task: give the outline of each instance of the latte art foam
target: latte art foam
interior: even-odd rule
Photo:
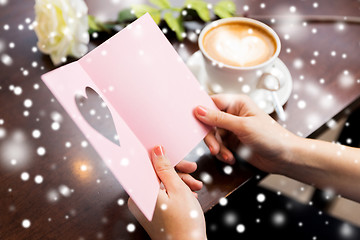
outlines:
[[[238,67],[246,67],[258,65],[268,60],[274,55],[276,46],[272,37],[264,31],[248,24],[238,23],[232,23],[228,24],[220,25],[219,26],[209,31],[205,37],[203,42],[204,48],[209,55],[214,59],[225,64]]]

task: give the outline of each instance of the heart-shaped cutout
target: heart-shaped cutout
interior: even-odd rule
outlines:
[[[98,93],[90,87],[86,87],[86,96],[78,94],[75,97],[75,101],[79,111],[83,117],[89,124],[91,126],[102,135],[112,142],[119,146],[120,146],[120,142],[117,133],[113,118],[109,109],[106,104]]]

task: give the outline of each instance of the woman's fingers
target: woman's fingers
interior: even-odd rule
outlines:
[[[213,101],[219,110],[224,111],[226,111],[229,107],[231,103],[235,102],[236,96],[238,95],[224,94],[214,94],[216,95],[212,95],[211,97]]]
[[[166,157],[164,149],[162,146],[157,146],[153,149],[152,156],[152,162],[157,175],[162,183],[163,183],[165,187],[168,194],[175,193],[177,192],[184,187],[184,184],[179,177],[175,170],[172,166],[169,159]]]
[[[191,162],[186,160],[182,160],[182,161],[178,163],[175,167],[176,170],[183,173],[191,173],[195,172],[197,168],[197,164],[195,162]]]
[[[190,175],[188,174],[182,173],[178,173],[179,176],[188,187],[193,191],[199,191],[203,187],[203,183],[201,181],[197,180]]]
[[[213,155],[217,155],[218,154],[220,150],[220,146],[218,141],[215,136],[216,131],[214,128],[212,131],[208,133],[206,137],[204,139],[205,144],[207,145],[209,149],[211,154]]]
[[[216,155],[218,159],[228,164],[233,164],[235,163],[235,159],[231,151],[222,143],[220,145],[220,150],[218,154]]]
[[[218,127],[223,128],[230,131],[235,131],[238,125],[239,117],[219,110],[211,109],[202,106],[198,106],[195,110],[195,115],[197,119],[206,124],[210,126]]]

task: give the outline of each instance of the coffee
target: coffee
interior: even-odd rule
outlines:
[[[242,22],[230,22],[221,24],[209,30],[205,35],[203,39],[203,43],[204,49],[209,56],[215,60],[224,64],[237,67],[249,67],[258,65],[267,61],[275,54],[277,48],[275,39],[264,29],[253,24]]]

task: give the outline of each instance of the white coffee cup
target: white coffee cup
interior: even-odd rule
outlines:
[[[240,17],[234,17],[232,18],[220,19],[209,24],[204,28],[200,34],[198,41],[200,49],[204,57],[206,70],[208,76],[207,83],[210,93],[241,93],[250,94],[259,87],[259,82],[269,76],[274,77],[278,82],[280,88],[282,84],[279,71],[274,71],[274,63],[280,52],[281,46],[280,39],[273,29],[263,23],[253,19]],[[247,36],[245,31],[238,34],[233,34],[239,29],[249,27]],[[272,42],[273,52],[268,52],[267,45],[271,46],[267,43],[269,38]],[[210,36],[213,38],[214,46],[210,45],[205,42]],[[246,49],[245,43],[249,43],[249,49]],[[245,38],[237,37],[245,34]],[[229,64],[229,59],[235,64]],[[225,26],[228,30],[223,30]],[[217,50],[212,51],[212,47]],[[264,40],[261,34],[264,34]],[[262,58],[256,59],[257,56]],[[221,53],[222,49],[225,53]]]

